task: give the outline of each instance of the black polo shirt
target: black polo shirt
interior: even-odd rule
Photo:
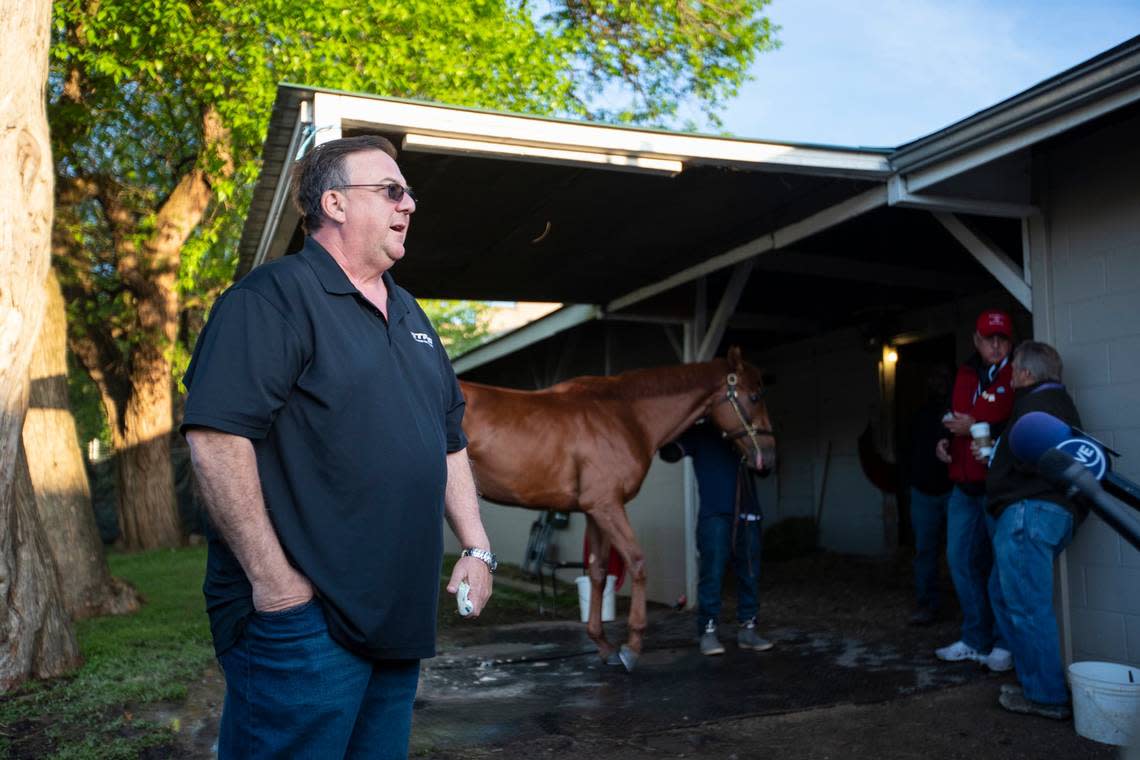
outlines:
[[[301,252],[255,269],[219,298],[199,339],[184,381],[189,391],[181,430],[201,426],[252,439],[267,511],[288,558],[312,583],[323,603],[332,637],[350,650],[371,658],[418,658],[434,656],[447,456],[468,444],[461,428],[464,401],[446,353],[423,310],[386,272],[383,276],[388,290],[388,320],[353,286],[341,268],[319,244],[309,238]],[[211,530],[205,592],[215,648],[219,655],[239,639],[252,608],[250,583],[226,543]]]

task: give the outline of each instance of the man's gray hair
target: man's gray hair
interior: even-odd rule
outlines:
[[[1063,368],[1063,360],[1055,348],[1048,344],[1036,341],[1026,341],[1018,345],[1013,354],[1012,360],[1015,367],[1028,371],[1034,378],[1038,382],[1052,381],[1057,383],[1061,380]]]
[[[328,190],[349,184],[344,161],[351,154],[373,150],[381,151],[395,160],[398,153],[390,140],[378,135],[362,135],[330,141],[314,148],[295,164],[292,170],[292,200],[302,217],[304,230],[310,234],[322,226],[326,218],[321,207],[321,199]]]

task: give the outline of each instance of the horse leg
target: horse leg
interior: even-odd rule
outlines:
[[[587,628],[588,635],[598,648],[599,656],[608,664],[619,664],[614,646],[606,639],[601,617],[606,569],[610,548],[610,539],[605,536],[592,516],[587,515],[587,536],[590,548],[587,573],[591,581],[591,590]]]
[[[608,537],[623,559],[631,585],[631,601],[628,622],[628,640],[619,650],[620,661],[632,673],[642,650],[644,634],[647,624],[646,595],[645,591],[646,577],[644,555],[629,522],[623,506],[619,506],[615,509],[599,509],[592,513],[600,531]],[[598,588],[598,581],[592,576],[595,593]],[[591,620],[593,616],[593,596],[591,602]]]

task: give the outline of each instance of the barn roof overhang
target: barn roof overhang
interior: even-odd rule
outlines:
[[[241,242],[239,272],[297,249],[302,241],[297,216],[288,201],[287,167],[311,145],[357,133],[383,133],[401,149],[401,168],[421,198],[409,239],[409,253],[394,272],[399,282],[420,297],[560,302],[577,305],[475,350],[457,361],[457,370],[471,368],[582,322],[602,318],[674,320],[693,315],[687,283],[708,279],[712,288],[765,308],[734,317],[781,340],[850,323],[869,310],[946,300],[998,281],[1029,309],[1032,303],[1022,255],[1031,219],[1040,218],[1031,196],[1030,159],[1035,145],[1140,104],[1140,41],[1140,36],[984,111],[897,149],[853,148],[748,140],[573,122],[336,92],[291,84],[280,85],[263,154],[263,167]]]
[[[298,215],[288,202],[286,166],[310,145],[361,132],[385,134],[401,149],[400,166],[421,199],[409,239],[409,254],[396,271],[399,282],[421,297],[605,303],[754,239],[758,229],[775,230],[882,184],[890,171],[885,150],[859,150],[776,143],[572,122],[333,92],[294,85],[280,86],[264,151],[263,168],[242,238],[240,272],[297,248]]]

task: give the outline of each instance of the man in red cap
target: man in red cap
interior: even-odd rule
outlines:
[[[989,423],[991,438],[997,438],[1010,414],[1013,402],[1012,369],[1009,359],[1013,345],[1011,317],[1003,311],[987,310],[978,317],[973,338],[976,353],[959,368],[952,393],[950,410],[944,418],[944,424],[950,435],[938,443],[937,456],[949,465],[949,476],[954,485],[947,506],[947,559],[963,615],[962,633],[959,640],[935,651],[937,658],[948,661],[975,660],[997,672],[1012,668],[1012,655],[995,636],[994,619],[987,591],[987,584],[993,562],[992,544],[986,521],[985,504],[986,463],[977,461],[971,451],[971,427],[978,423]]]

